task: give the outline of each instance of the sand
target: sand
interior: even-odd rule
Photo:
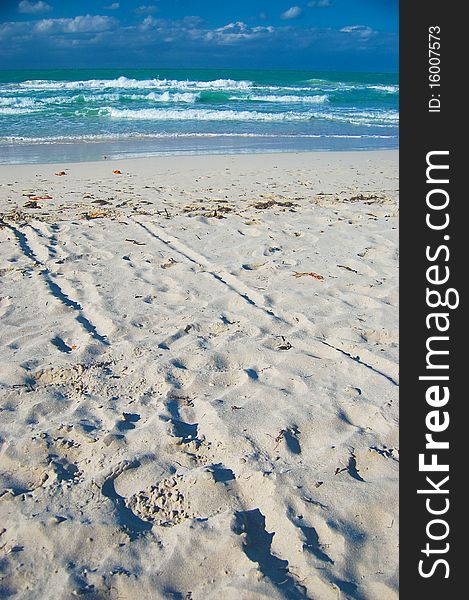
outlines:
[[[398,206],[397,151],[145,158],[77,164],[0,166],[1,255],[0,412],[0,593],[1,597],[67,599],[82,595],[88,599],[244,599],[386,600],[397,598],[398,522]]]

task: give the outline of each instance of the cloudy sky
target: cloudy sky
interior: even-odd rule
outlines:
[[[0,0],[0,69],[35,68],[105,67],[258,68],[370,71],[398,71],[398,0],[119,0]]]

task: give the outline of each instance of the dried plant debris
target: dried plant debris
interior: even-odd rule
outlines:
[[[292,275],[296,278],[306,277],[311,277],[317,280],[322,281],[324,280],[324,277],[314,272],[296,272]]]
[[[348,266],[344,265],[336,265],[340,268],[342,268],[351,272],[358,274],[358,271]]]
[[[292,208],[300,206],[294,202],[288,201],[281,201],[273,199],[269,199],[269,200],[257,202],[251,206],[259,210],[263,210],[271,208],[277,206],[287,208]]]
[[[40,207],[36,200],[29,200],[24,204],[24,208],[37,209],[41,208]]]
[[[28,197],[30,201],[49,200],[54,199],[49,194],[39,195],[40,194],[23,193],[22,195]]]
[[[8,213],[0,213],[0,226],[8,226],[8,222],[12,222],[16,224],[23,224],[29,222],[32,218],[30,214],[25,213],[20,210],[15,210]]]
[[[208,218],[214,218],[221,219],[226,218],[225,214],[232,212],[234,210],[232,206],[226,205],[220,206],[219,204],[216,208],[199,205],[200,206],[193,205],[189,205],[183,208],[183,212],[188,214],[188,216],[202,216]]]
[[[368,202],[372,201],[381,200],[384,198],[375,194],[365,194],[361,193],[346,199],[345,197],[344,202],[352,202],[350,203],[359,202]]]
[[[383,193],[368,192],[370,193],[360,193],[353,196],[348,199],[345,197],[344,202],[354,203],[361,202],[366,205],[373,205],[371,204],[380,205],[389,204],[387,203],[393,202],[393,198]]]
[[[283,428],[275,438],[276,445],[275,446],[274,450],[277,450],[281,442],[284,438],[286,432]]]
[[[113,212],[101,210],[102,211],[96,210],[98,211],[90,211],[84,214],[83,218],[87,220],[91,220],[105,218],[111,218],[115,216]]]

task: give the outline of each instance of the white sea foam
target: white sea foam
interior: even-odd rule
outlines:
[[[399,118],[398,112],[394,110],[378,110],[360,111],[332,109],[327,103],[327,95],[305,96],[275,96],[252,95],[240,98],[230,97],[239,101],[251,101],[281,103],[299,103],[323,105],[327,107],[320,112],[293,110],[278,112],[268,112],[253,110],[246,110],[178,108],[144,108],[140,109],[118,108],[111,105],[76,109],[75,113],[77,117],[84,117],[92,108],[92,113],[114,119],[144,121],[244,121],[275,122],[308,121],[317,119],[342,122],[370,127],[390,127],[397,126]],[[173,93],[167,91],[159,93],[124,95],[115,93],[75,95],[63,98],[59,96],[36,98],[24,98],[0,97],[0,115],[7,116],[23,115],[42,111],[54,104],[65,106],[94,103],[112,103],[127,99],[148,101],[159,103],[194,104],[200,99],[200,92]]]
[[[161,93],[151,92],[147,94],[128,94],[120,93],[88,94],[80,94],[72,96],[59,96],[39,98],[36,102],[43,104],[75,104],[81,102],[87,103],[108,102],[118,102],[122,100],[150,100],[156,102],[175,102],[192,103],[196,102],[201,93],[171,93],[166,91]]]
[[[88,95],[84,94],[80,94],[72,96],[58,96],[37,98],[36,102],[45,105],[68,105],[80,103],[107,102],[117,102],[120,98],[120,94],[110,93],[108,94],[94,94]]]
[[[328,101],[328,96],[326,95],[303,96],[291,95],[254,95],[246,97],[238,97],[234,96],[230,97],[230,100],[243,100],[261,102],[286,103],[322,104]]]
[[[8,107],[21,108],[30,108],[36,106],[37,104],[35,100],[30,98],[2,97],[0,97],[0,106]]]
[[[357,83],[344,83],[319,79],[311,79],[306,81],[306,82],[320,87],[328,91],[348,91],[364,89],[371,89],[382,92],[394,94],[399,92],[399,85],[388,85]]]
[[[386,93],[390,93],[394,94],[399,93],[399,86],[395,85],[370,85],[369,88],[380,92]]]
[[[393,111],[359,112],[342,113],[338,112],[295,112],[291,111],[275,113],[271,112],[222,110],[189,109],[185,110],[171,109],[143,109],[139,110],[127,109],[117,109],[110,106],[99,109],[101,115],[116,119],[158,121],[185,121],[189,120],[206,121],[255,121],[270,122],[307,121],[318,119],[346,122],[353,124],[369,126],[388,127],[397,125],[399,114]]]
[[[15,115],[22,115],[37,112],[38,109],[31,108],[11,107],[1,107],[0,110],[0,115],[6,115],[4,116]]]
[[[248,91],[279,93],[280,98],[282,92],[336,92],[368,89],[389,94],[395,94],[399,92],[399,85],[373,85],[336,82],[314,79],[303,83],[310,83],[307,87],[303,86],[257,84],[247,80],[219,79],[208,81],[165,79],[158,78],[139,80],[122,76],[114,79],[96,79],[73,81],[30,80],[14,84],[8,84],[7,89],[23,89],[35,91],[71,91],[102,90],[109,89],[174,90],[188,91],[193,90],[210,90],[239,92]]]
[[[12,136],[0,137],[0,143],[19,144],[46,144],[65,143],[121,141],[136,139],[145,139],[149,140],[153,139],[206,138],[243,138],[294,139],[318,139],[322,138],[329,139],[397,139],[396,135],[375,135],[331,134],[279,134],[257,133],[197,133],[193,132],[181,133],[144,133],[135,132],[131,133],[99,134],[36,137]]]
[[[359,119],[363,119],[369,121],[373,121],[377,120],[392,123],[397,123],[399,120],[399,113],[396,111],[386,111],[381,110],[377,111],[359,111],[346,113],[347,118]]]
[[[300,86],[257,84],[251,81],[245,80],[219,79],[208,81],[167,79],[148,79],[142,80],[130,79],[123,76],[115,79],[97,79],[73,81],[29,80],[13,85],[18,88],[38,91],[61,90],[67,91],[72,90],[127,89],[193,90],[238,91],[248,91],[253,90],[271,92],[298,92],[302,91],[311,92],[324,90],[322,86]],[[328,91],[340,88],[327,86]]]
[[[145,96],[135,95],[130,96],[131,99],[146,99],[150,100],[154,102],[162,102],[167,103],[171,102],[180,103],[195,103],[200,97],[200,93],[193,93],[189,92],[183,93],[171,93],[166,91],[161,94],[156,94],[155,92],[151,92]]]
[[[101,109],[103,115],[116,119],[143,120],[170,121],[192,120],[205,121],[267,121],[271,122],[280,121],[308,121],[312,116],[308,113],[283,112],[281,113],[268,113],[253,111],[215,110],[193,109],[182,110],[166,109],[150,109],[134,110],[126,109],[122,110],[109,107]]]
[[[16,108],[30,108],[34,107],[38,108],[54,104],[59,105],[68,105],[80,102],[108,102],[119,101],[121,95],[117,94],[95,94],[93,95],[56,96],[32,98],[28,97],[0,97],[0,106],[10,106]]]
[[[17,104],[17,100],[18,101],[16,98],[12,98],[6,97],[8,98],[0,97],[0,106],[9,106]]]
[[[215,90],[226,89],[232,90],[239,89],[244,90],[252,87],[253,83],[249,81],[240,81],[228,79],[219,79],[211,81],[186,81],[163,79],[154,79],[144,80],[130,79],[122,76],[116,79],[108,80],[100,79],[73,81],[29,80],[18,84],[20,88],[36,90],[65,90],[88,89],[149,89],[153,88],[166,89],[217,89]]]
[[[65,101],[72,103],[81,101],[86,102],[104,102],[108,101],[115,102],[119,101],[120,97],[119,93],[108,93],[106,94],[78,95],[73,96],[69,98],[65,98]],[[45,102],[53,101],[59,103],[60,103],[64,100],[59,97],[44,99]]]

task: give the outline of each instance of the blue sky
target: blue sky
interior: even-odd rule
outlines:
[[[119,0],[0,0],[0,69],[34,68],[150,67],[201,68],[249,68],[363,71],[398,71],[398,0]]]

